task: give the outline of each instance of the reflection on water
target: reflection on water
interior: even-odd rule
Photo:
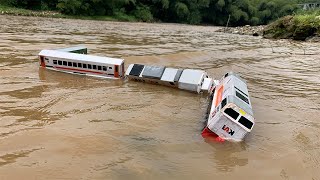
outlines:
[[[40,150],[38,149],[34,149],[30,150],[26,150],[12,153],[13,154],[8,154],[1,156],[0,157],[0,167],[8,164],[16,162],[17,159],[20,158],[24,157],[28,157],[29,154],[35,151]]]
[[[217,166],[216,167],[218,171],[232,172],[236,166],[244,166],[248,164],[248,157],[244,156],[245,157],[234,155],[243,151],[246,151],[246,146],[247,146],[244,142],[236,143],[232,143],[228,142],[222,143],[212,142],[208,142],[212,147],[212,156],[209,157],[214,161],[216,161]]]
[[[222,178],[229,179],[307,179],[316,179],[320,177],[319,171],[320,157],[319,144],[320,76],[319,44],[299,43],[284,40],[272,41],[254,37],[215,33],[216,27],[162,24],[126,23],[22,17],[0,16],[0,103],[0,179],[192,179],[200,178],[209,179]],[[124,58],[127,65],[131,63],[140,63],[162,65],[183,68],[194,68],[203,69],[218,80],[227,71],[235,71],[247,80],[256,119],[256,126],[244,143],[220,143],[206,142],[200,135],[205,116],[207,99],[205,95],[199,95],[165,87],[124,80],[108,80],[49,71],[38,67],[37,53],[44,48],[59,48],[84,43],[89,49],[90,54]]]

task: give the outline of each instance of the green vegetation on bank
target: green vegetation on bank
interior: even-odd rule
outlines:
[[[43,17],[62,18],[78,19],[93,20],[113,21],[120,21],[133,22],[137,21],[135,17],[126,15],[103,16],[88,16],[72,15],[68,15],[61,13],[57,11],[32,10],[7,6],[8,5],[1,5],[0,3],[0,14],[12,15],[21,16],[26,16]]]
[[[6,6],[20,8],[15,10],[28,14],[31,11],[25,11],[21,9],[35,10],[31,12],[41,11],[60,12],[56,14],[62,17],[78,17],[92,19],[130,21],[157,22],[173,22],[178,23],[201,24],[226,25],[228,21],[230,26],[236,26],[249,24],[252,25],[266,24],[285,15],[289,15],[296,11],[298,0],[0,0],[0,4]]]
[[[320,11],[312,11],[310,12],[301,12],[298,14],[294,16],[285,16],[270,24],[265,28],[264,33],[263,33],[265,38],[291,39],[298,40],[305,40],[308,38],[316,36],[320,36]]]
[[[37,11],[26,9],[11,7],[5,6],[0,4],[0,14],[16,15],[29,16],[46,17],[64,18],[68,17],[67,16],[62,14],[58,12],[50,11]]]
[[[208,24],[225,26],[227,24],[231,26],[270,24],[264,29],[263,36],[267,38],[289,38],[297,40],[304,40],[310,37],[316,36],[320,37],[320,11],[298,11],[297,3],[304,3],[308,0],[0,0],[0,14],[4,14],[47,17],[87,19],[115,21],[132,21],[155,22],[168,22],[198,24],[203,23]]]

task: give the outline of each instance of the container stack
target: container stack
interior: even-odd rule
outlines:
[[[212,78],[208,77],[206,72],[201,70],[187,69],[168,68],[163,66],[153,66],[137,64],[130,64],[126,72],[126,75],[129,79],[138,81],[164,85],[166,86],[178,88],[184,90],[200,93],[200,92],[204,92],[209,93],[214,84]]]

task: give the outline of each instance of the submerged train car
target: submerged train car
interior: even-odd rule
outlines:
[[[83,54],[88,54],[88,50],[87,47],[80,45],[78,46],[76,46],[64,48],[55,49],[55,50],[60,51],[72,53]]]
[[[124,60],[122,59],[102,57],[90,55],[73,53],[56,50],[42,50],[39,55],[40,66],[47,69],[70,73],[85,75],[97,77],[116,79],[120,78],[124,78]]]
[[[220,80],[220,84],[214,88],[214,91],[211,97],[212,101],[207,123],[207,124],[202,134],[206,136],[211,133],[218,136],[220,138],[231,141],[242,141],[248,133],[250,133],[255,123],[253,112],[246,83],[242,78],[232,72],[227,74]]]
[[[200,93],[201,92],[210,92],[210,90],[213,86],[213,82],[212,78],[209,78],[206,72],[201,70],[185,69],[169,68],[162,66],[152,66],[137,64],[130,64],[126,72],[126,76],[128,79],[145,82],[164,85],[166,86],[178,88],[184,90]]]

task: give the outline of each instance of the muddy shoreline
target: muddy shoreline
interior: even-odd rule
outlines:
[[[276,28],[270,25],[273,25],[271,24],[268,25],[252,26],[249,25],[236,27],[223,27],[216,31],[219,32],[220,32],[232,34],[246,35],[255,36],[260,36],[267,39],[291,39],[299,41],[314,42],[320,42],[320,37],[318,34],[314,34],[309,36],[306,38],[295,39],[290,36],[286,37],[276,37],[266,31],[268,31],[271,29]]]
[[[266,25],[252,26],[248,25],[235,27],[222,27],[215,31],[220,32],[232,34],[246,35],[255,36],[262,36],[263,38],[272,39],[292,39],[301,41],[312,42],[320,42],[320,37],[318,34],[314,34],[307,37],[295,38],[297,37],[294,38],[290,36],[277,37],[275,33],[277,29],[281,28],[279,27],[281,26],[273,25],[277,23],[276,22]],[[96,17],[74,16],[70,16],[62,14],[58,12],[52,11],[40,11],[24,10],[12,8],[10,9],[0,9],[0,15],[17,16],[30,16],[35,17],[52,18],[75,19],[97,20],[110,21],[125,22],[118,19],[114,19],[111,17]],[[308,32],[307,28],[304,32]],[[161,24],[163,23],[158,23]]]

